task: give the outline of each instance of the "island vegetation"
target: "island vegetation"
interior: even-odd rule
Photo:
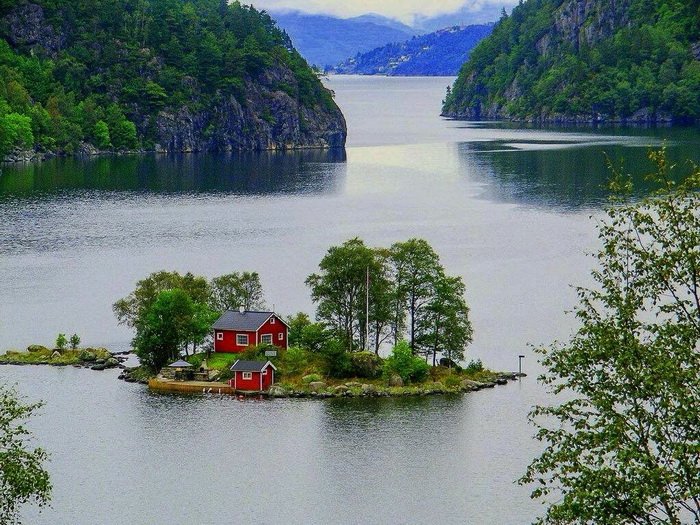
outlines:
[[[528,0],[517,5],[510,15],[503,14],[490,36],[481,41],[471,53],[452,89],[448,90],[442,111],[445,116],[476,119],[501,118],[550,121],[657,121],[694,122],[700,119],[700,101],[697,96],[700,86],[700,21],[697,2],[684,0],[628,0],[617,2],[594,0],[583,3],[572,0]]]
[[[173,151],[256,149],[291,146],[343,146],[345,131],[344,122],[328,90],[322,86],[316,74],[294,48],[289,38],[266,13],[236,2],[213,0],[136,0],[102,1],[6,0],[0,5],[0,160],[16,150],[29,149],[41,153],[72,153],[139,149]],[[281,130],[283,119],[292,130]]]
[[[288,391],[337,389],[351,380],[361,380],[376,392],[388,392],[390,388],[406,388],[410,385],[433,384],[432,390],[461,391],[474,389],[502,378],[484,368],[479,360],[462,369],[466,346],[472,341],[472,329],[464,296],[465,288],[461,278],[447,275],[435,251],[424,239],[412,239],[384,248],[369,248],[361,239],[355,238],[330,248],[319,264],[319,271],[306,279],[317,309],[315,322],[303,311],[289,317],[289,349],[279,351],[271,359],[278,368],[279,386]],[[244,354],[211,353],[211,324],[226,310],[265,308],[263,289],[257,272],[237,272],[208,280],[201,276],[162,271],[140,280],[131,295],[114,303],[114,310],[119,322],[135,329],[133,344],[143,369],[125,372],[125,376],[155,374],[165,365],[183,357],[198,368],[206,358],[208,368],[217,371],[216,378],[223,382],[231,377],[229,368],[236,359],[267,360],[266,350],[275,348],[262,345],[250,347]],[[380,349],[387,346],[393,350],[386,358],[380,356]]]

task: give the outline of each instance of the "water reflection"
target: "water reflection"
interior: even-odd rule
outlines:
[[[654,167],[647,157],[650,147],[658,147],[664,143],[645,136],[648,145],[604,143],[580,144],[563,141],[549,141],[545,143],[530,140],[502,142],[498,141],[463,143],[457,146],[461,172],[475,174],[479,181],[484,183],[484,197],[491,200],[559,209],[563,211],[599,206],[605,203],[609,195],[607,185],[611,176],[608,160],[616,167],[623,166],[624,172],[634,174],[634,195],[638,197],[649,194],[655,187],[642,176],[653,171]],[[677,178],[690,174],[692,166],[687,160],[698,161],[698,149],[689,147],[687,143],[681,141],[668,143],[668,154],[671,161],[678,163]]]
[[[96,157],[87,159],[59,158],[43,162],[3,166],[0,178],[0,196],[25,196],[81,190],[134,191],[142,192],[177,193],[221,192],[246,194],[309,193],[332,191],[339,176],[339,168],[344,169],[346,158],[344,149],[283,152],[258,152],[207,154],[167,155],[152,154],[114,157]]]

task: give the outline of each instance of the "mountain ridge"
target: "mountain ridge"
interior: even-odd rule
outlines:
[[[329,73],[373,75],[374,74],[393,76],[451,76],[456,75],[472,49],[482,39],[490,34],[493,28],[493,24],[448,27],[425,35],[416,36],[404,42],[388,44],[344,61],[325,71]]]

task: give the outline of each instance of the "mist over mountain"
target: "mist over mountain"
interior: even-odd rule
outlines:
[[[294,11],[271,11],[270,15],[276,20],[277,26],[287,32],[296,48],[309,63],[322,67],[339,63],[343,60],[360,52],[368,51],[392,42],[404,41],[421,32],[395,20],[376,15],[367,15],[346,19],[323,15],[315,15]]]

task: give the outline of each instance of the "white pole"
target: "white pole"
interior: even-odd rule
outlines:
[[[366,273],[366,350],[370,352],[369,339],[369,286],[370,282],[369,271],[369,266],[367,266]]]

